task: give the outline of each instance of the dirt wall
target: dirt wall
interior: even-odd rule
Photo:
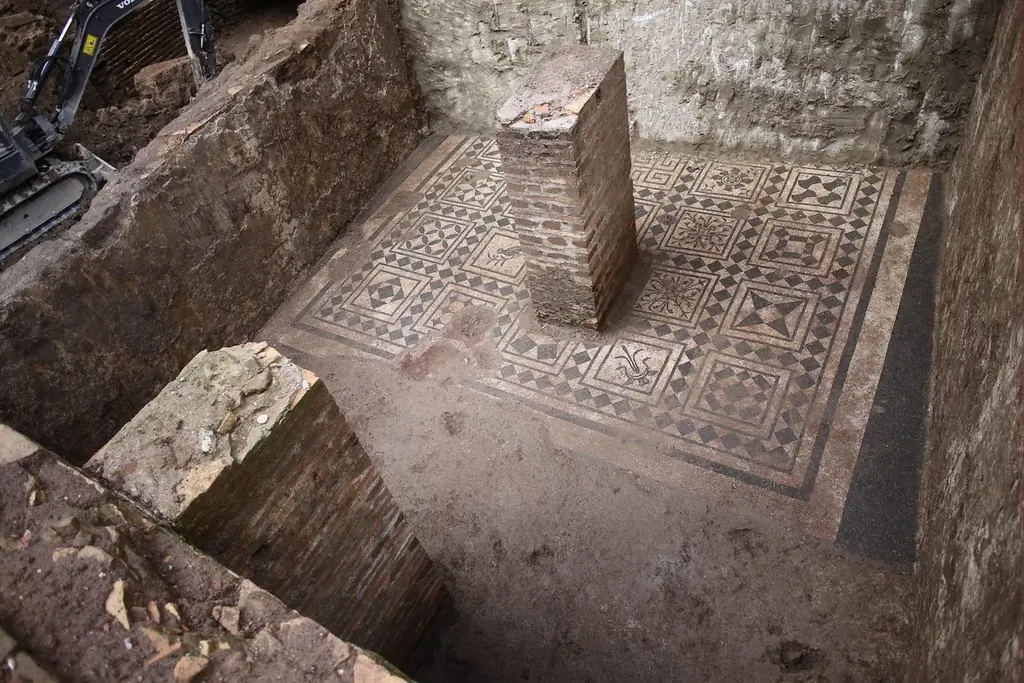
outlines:
[[[710,149],[894,164],[947,162],[954,155],[999,3],[986,0],[760,0],[728,3],[717,0],[493,0],[406,0],[402,15],[421,84],[434,122],[476,129],[491,128],[497,106],[519,83],[527,69],[555,47],[577,42],[624,49],[632,126],[639,137]]]
[[[0,357],[4,357],[0,397],[0,419],[73,461],[84,461],[200,350],[236,343],[256,331],[299,282],[306,267],[317,259],[421,138],[419,99],[398,28],[397,3],[387,0],[312,0],[302,5],[299,16],[231,65],[100,194],[81,222],[59,237],[45,242],[0,275]]]
[[[911,662],[912,681],[1019,681],[1020,675],[1021,594],[1020,459],[1022,437],[1020,383],[1024,298],[1020,267],[1021,243],[1021,127],[1020,118],[1021,0],[1006,1],[996,38],[979,85],[964,144],[951,173],[947,199],[949,218],[941,261],[933,360],[934,375],[919,537],[916,661]]]

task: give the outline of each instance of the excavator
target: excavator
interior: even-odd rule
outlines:
[[[71,128],[91,74],[100,56],[102,44],[110,29],[121,20],[155,0],[75,0],[68,17],[44,56],[33,64],[17,116],[11,125],[0,116],[0,261],[81,213],[102,186],[112,178],[115,169],[80,145],[75,146],[74,158],[58,158],[55,147]],[[197,85],[216,76],[212,28],[205,0],[176,0],[187,51]],[[56,102],[52,110],[44,113],[36,102],[52,78],[56,88]]]

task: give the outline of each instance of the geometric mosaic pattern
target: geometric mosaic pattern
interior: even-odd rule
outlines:
[[[728,215],[700,209],[686,209],[681,212],[678,220],[671,230],[667,232],[660,246],[663,251],[667,251],[723,258],[727,258],[743,224],[742,220]]]
[[[791,496],[802,496],[813,482],[814,458],[829,396],[839,389],[835,368],[847,344],[856,341],[855,311],[871,285],[860,287],[874,258],[881,228],[879,201],[888,171],[870,169],[844,170],[702,160],[674,154],[635,154],[632,167],[638,243],[651,267],[636,289],[629,314],[599,341],[549,337],[529,324],[524,262],[509,209],[495,141],[470,137],[420,185],[420,202],[392,219],[363,268],[325,287],[293,324],[390,360],[444,330],[456,314],[472,306],[494,310],[498,322],[488,335],[502,359],[493,376],[472,384],[481,390],[516,397],[541,410],[598,430],[618,425],[648,436],[688,461]]]
[[[766,225],[752,256],[751,263],[767,267],[784,268],[801,273],[824,276],[828,274],[842,236],[842,230],[828,226],[819,226],[771,220]]]
[[[722,325],[722,333],[728,336],[778,346],[799,352],[804,346],[804,342],[815,312],[817,300],[817,294],[761,283],[742,281],[739,286]]]

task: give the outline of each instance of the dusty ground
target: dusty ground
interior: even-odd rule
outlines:
[[[423,683],[446,681],[882,681],[899,679],[906,636],[908,573],[853,558],[769,519],[739,516],[712,500],[701,499],[577,453],[555,448],[543,422],[522,408],[484,398],[456,385],[469,366],[459,352],[441,349],[403,366],[325,355],[292,353],[293,358],[325,379],[433,558],[443,566],[454,601],[454,616],[428,648],[432,661],[412,674]],[[264,336],[274,339],[273,325]]]

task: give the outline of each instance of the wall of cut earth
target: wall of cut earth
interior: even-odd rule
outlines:
[[[5,364],[0,390],[0,419],[76,463],[86,460],[200,350],[237,343],[255,332],[298,284],[303,274],[421,140],[423,123],[418,96],[399,28],[398,3],[394,0],[310,0],[301,6],[298,18],[269,36],[226,70],[101,193],[81,221],[60,236],[42,243],[23,259],[0,274],[0,356]]]
[[[1020,118],[1021,0],[1006,1],[990,56],[979,84],[964,144],[951,173],[947,201],[949,214],[940,269],[933,361],[934,375],[918,549],[915,659],[911,663],[912,681],[948,680],[1020,681],[1021,586],[1020,453],[1022,439],[1020,381],[1022,354],[1024,287],[1021,280],[1021,122]]]

